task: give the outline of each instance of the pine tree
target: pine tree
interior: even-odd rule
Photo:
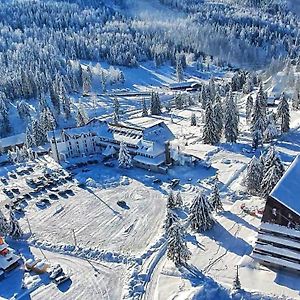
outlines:
[[[211,204],[214,211],[219,212],[224,210],[223,205],[221,201],[220,193],[218,184],[218,180],[217,175],[214,181],[214,185],[211,193],[209,199],[209,203]]]
[[[224,112],[224,129],[226,141],[230,143],[234,143],[237,141],[238,135],[238,129],[239,117],[236,102],[233,96],[232,90],[230,90],[230,91],[226,98]]]
[[[83,107],[81,102],[80,102],[77,109],[76,120],[77,127],[83,126],[86,125],[89,120],[89,119],[85,110],[84,107]]]
[[[9,236],[10,236],[15,239],[18,239],[22,237],[23,233],[18,221],[15,216],[13,211],[11,207],[10,209],[9,227]]]
[[[118,160],[119,164],[119,167],[124,168],[128,168],[132,167],[132,159],[127,147],[128,146],[124,143],[126,142],[121,142],[120,147]]]
[[[59,86],[55,87],[55,83],[51,83],[53,84],[49,84],[49,88],[50,98],[53,106],[58,116],[60,113],[60,106],[61,106],[60,102],[59,91]]]
[[[31,148],[35,146],[35,141],[33,135],[32,128],[33,127],[29,126],[26,128],[25,139],[25,144],[27,148]]]
[[[182,63],[182,60],[181,60],[179,55],[177,55],[176,60],[176,72],[177,80],[178,82],[182,82],[184,79],[184,75]]]
[[[167,209],[167,213],[164,226],[166,234],[167,234],[168,237],[169,235],[169,229],[170,229],[173,224],[174,226],[174,224],[179,222],[179,220],[177,216],[173,210],[171,209]]]
[[[181,208],[183,205],[183,200],[180,192],[178,191],[176,195],[176,206],[177,208]]]
[[[43,126],[38,120],[34,120],[32,123],[32,132],[34,140],[34,144],[37,146],[43,145],[47,140],[47,136]]]
[[[45,133],[46,135],[47,133],[47,132],[55,129],[57,125],[54,116],[49,107],[45,107],[42,111],[40,115],[39,121],[39,125]]]
[[[247,188],[247,190],[251,193],[257,193],[260,189],[261,182],[262,180],[263,170],[263,166],[260,160],[253,156],[248,165],[245,180],[245,184]]]
[[[88,95],[90,93],[91,89],[92,79],[92,75],[90,67],[88,66],[86,70],[83,74],[83,94]]]
[[[254,101],[252,96],[250,94],[247,98],[246,103],[246,119],[249,120],[250,120],[252,113]]]
[[[169,231],[167,243],[167,257],[172,260],[175,264],[177,266],[183,265],[190,259],[191,253],[188,248],[185,240],[184,239],[184,234],[185,236],[182,226],[177,222],[176,221],[169,229]]]
[[[205,121],[203,131],[203,142],[206,144],[216,145],[219,141],[219,136],[217,130],[217,125],[214,118],[214,115],[211,102],[209,102],[211,101],[207,102],[205,113]]]
[[[215,222],[212,215],[211,210],[211,206],[208,201],[205,195],[201,192],[194,199],[190,209],[190,213],[189,218],[192,230],[197,231],[195,232],[200,232],[208,230],[212,228]]]
[[[289,131],[290,129],[290,114],[289,105],[286,97],[284,93],[283,93],[280,98],[280,101],[277,110],[277,112],[281,128],[281,132],[284,133]]]
[[[294,90],[292,101],[292,106],[294,110],[299,110],[300,108],[300,80],[299,78],[296,82],[296,84]]]
[[[177,93],[174,100],[175,104],[175,107],[178,109],[183,109],[184,103],[183,99],[182,94],[178,93],[178,95]]]
[[[114,113],[117,119],[118,122],[120,119],[120,104],[117,97],[115,97],[113,101],[113,103]]]
[[[17,103],[17,110],[20,117],[23,121],[29,123],[31,119],[31,109],[29,105],[23,100]]]
[[[233,282],[233,290],[236,291],[240,290],[241,289],[241,285],[239,277],[238,269],[238,265],[236,269],[236,274],[235,278]]]
[[[5,101],[7,101],[4,93],[0,92],[0,135],[3,137],[7,136],[10,132],[11,131],[11,127],[9,119],[9,111]]]
[[[71,102],[68,96],[67,95],[66,89],[62,78],[60,78],[59,83],[59,97],[61,105],[62,105],[63,111],[67,120],[68,119],[71,117]]]
[[[150,105],[151,115],[160,115],[161,113],[161,104],[159,94],[157,93],[152,92],[151,96],[151,100]]]
[[[278,131],[276,125],[275,117],[273,113],[270,113],[267,118],[267,125],[265,130],[263,134],[263,138],[264,142],[271,142],[274,138],[278,136]]]
[[[192,113],[191,118],[191,126],[197,126],[197,119],[195,113]]]
[[[101,71],[100,78],[101,76],[101,81],[102,93],[106,93],[107,91],[107,75],[103,72],[105,71]]]
[[[270,146],[268,151],[263,160],[264,161],[263,176],[261,184],[261,190],[263,197],[267,197],[280,179],[283,175],[285,171],[284,167],[274,146]]]
[[[224,124],[224,120],[223,109],[220,95],[217,93],[215,97],[213,108],[214,120],[215,120],[217,136],[218,136],[218,142],[220,141],[222,136]]]
[[[6,236],[8,234],[9,230],[9,224],[6,219],[1,210],[0,211],[0,236]]]
[[[177,203],[176,198],[172,190],[170,190],[167,201],[167,208],[172,209],[173,209],[177,207]]]
[[[142,106],[142,117],[144,117],[148,116],[148,110],[147,105],[145,99],[143,99]]]

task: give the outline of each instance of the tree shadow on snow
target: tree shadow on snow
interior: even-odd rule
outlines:
[[[245,220],[230,211],[225,211],[220,214],[229,220],[234,221],[234,222],[239,224],[247,228],[256,232],[257,231],[257,227],[249,223]]]
[[[216,242],[225,249],[230,252],[234,253],[239,256],[243,256],[251,253],[252,249],[251,245],[249,244],[244,240],[240,238],[235,236],[238,233],[240,226],[239,224],[235,224],[235,227],[232,228],[232,232],[235,234],[232,234],[225,228],[219,223],[216,223],[212,230],[211,230],[203,234]]]
[[[191,243],[202,250],[205,250],[205,247],[200,243],[199,242],[197,239],[196,235],[193,235],[189,233],[187,233],[186,236],[186,241]]]

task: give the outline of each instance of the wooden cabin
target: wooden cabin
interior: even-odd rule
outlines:
[[[258,234],[257,239],[252,255],[253,258],[258,260],[262,264],[266,265],[273,268],[286,269],[286,270],[300,272],[300,183],[300,154],[294,161],[268,197]]]

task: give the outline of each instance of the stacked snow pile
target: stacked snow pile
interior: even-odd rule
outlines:
[[[37,275],[30,275],[30,273],[26,272],[25,271],[22,281],[22,287],[26,289],[34,289],[39,284],[41,280],[39,276]]]

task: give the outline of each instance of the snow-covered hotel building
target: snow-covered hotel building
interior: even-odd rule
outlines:
[[[110,157],[116,155],[119,151],[121,141],[126,144],[133,160],[133,165],[143,168],[162,172],[166,170],[166,166],[170,161],[169,142],[175,138],[173,134],[164,122],[152,117],[141,117],[122,122],[114,123],[97,119],[92,119],[89,123],[84,126],[75,128],[65,129],[58,131],[48,133],[53,158],[57,161],[65,161],[71,158],[88,156],[98,154],[104,157]]]
[[[268,266],[282,269],[286,269],[299,272],[300,270],[300,187],[299,183],[300,173],[300,157],[298,155],[285,174],[274,188],[267,200],[260,228],[258,233],[257,240],[251,257],[256,259],[261,263]]]

